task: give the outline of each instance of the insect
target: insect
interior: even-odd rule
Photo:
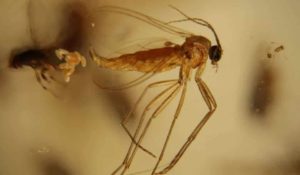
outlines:
[[[69,52],[69,50],[74,50],[82,47],[82,41],[87,30],[85,27],[88,20],[85,17],[86,9],[83,3],[73,3],[64,5],[62,9],[67,9],[62,12],[62,21],[66,21],[62,26],[52,26],[59,30],[60,32],[58,36],[50,39],[51,42],[41,40],[37,26],[38,26],[36,15],[34,14],[35,10],[34,8],[45,5],[35,1],[28,1],[27,12],[29,22],[28,26],[29,36],[33,42],[30,47],[16,49],[11,53],[9,66],[10,68],[19,69],[25,66],[30,67],[34,70],[37,81],[45,90],[49,90],[54,95],[45,84],[57,81],[50,73],[54,71],[63,72],[65,81],[68,82],[77,65],[80,64],[84,67],[86,64],[85,58],[77,52]],[[56,48],[65,48],[65,50]]]
[[[16,69],[21,68],[24,66],[29,66],[34,70],[36,78],[38,82],[43,88],[47,90],[45,82],[50,82],[51,80],[56,81],[48,72],[56,70],[63,72],[65,81],[68,82],[75,69],[76,66],[81,63],[84,68],[86,65],[86,59],[77,52],[70,52],[66,50],[62,49],[57,49],[54,53],[53,49],[48,50],[38,49],[29,49],[24,51],[17,54],[12,58],[9,66]],[[56,54],[59,59],[54,59]]]
[[[165,174],[171,170],[177,163],[196,137],[205,124],[216,110],[217,104],[211,92],[206,84],[201,77],[206,65],[207,59],[210,59],[212,65],[216,66],[222,55],[223,51],[218,37],[213,27],[205,20],[198,18],[191,18],[176,8],[172,7],[184,16],[184,19],[173,21],[167,23],[145,15],[139,12],[120,7],[110,6],[102,6],[99,11],[119,13],[141,20],[167,32],[183,37],[185,40],[181,45],[173,43],[167,43],[164,47],[146,50],[138,51],[134,53],[124,54],[118,57],[112,58],[107,58],[100,56],[91,48],[90,54],[95,63],[100,67],[113,70],[122,71],[135,71],[145,73],[138,78],[120,87],[106,87],[97,83],[100,88],[119,90],[128,88],[143,82],[154,75],[158,73],[171,70],[180,66],[179,76],[177,79],[165,80],[152,83],[146,86],[130,113],[124,119],[121,124],[129,135],[132,140],[127,153],[122,163],[112,174],[124,174],[129,168],[139,147],[142,148],[141,144],[143,139],[147,132],[149,127],[154,119],[161,113],[176,96],[180,93],[180,98],[163,146],[157,161],[152,171],[151,175]],[[162,170],[157,170],[162,160],[175,124],[184,103],[188,82],[191,77],[191,73],[196,68],[196,73],[194,79],[205,102],[208,108],[208,112],[205,115],[193,130],[187,140],[178,151],[169,164],[165,166]],[[147,104],[142,113],[134,133],[130,133],[126,126],[128,119],[136,109],[148,90],[160,86],[164,86],[165,88]],[[210,40],[203,36],[199,35],[195,35],[171,25],[171,23],[184,21],[191,21],[195,23],[206,27],[212,31],[216,41],[216,45],[212,45]],[[158,100],[163,100],[154,110],[149,119],[145,121],[145,116]]]

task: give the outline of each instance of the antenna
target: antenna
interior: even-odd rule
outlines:
[[[220,41],[216,32],[210,23],[205,20],[198,18],[192,18],[187,15],[177,8],[171,5],[168,5],[172,8],[181,14],[185,17],[187,18],[185,19],[176,20],[168,22],[169,23],[180,22],[187,21],[191,21],[196,23],[200,25],[208,27],[213,33],[215,37],[215,39],[217,43],[217,44],[221,51],[223,51],[221,46]]]

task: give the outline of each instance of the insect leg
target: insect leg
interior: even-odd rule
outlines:
[[[35,75],[38,82],[42,87],[43,89],[47,90],[47,87],[43,84],[40,71],[35,69],[34,68]]]
[[[49,71],[47,67],[43,67],[41,70],[41,77],[46,81],[49,83],[51,82],[49,81],[55,79],[50,75],[49,75],[48,71]]]
[[[65,82],[69,82],[70,80],[70,75],[72,75],[72,74],[75,70],[75,68],[67,63],[62,63],[58,65],[59,69],[63,71]]]
[[[177,83],[173,85],[173,87],[171,85],[171,89],[174,87],[175,87],[175,89],[171,91],[171,92],[163,101],[156,109],[152,115],[150,117],[144,127],[142,132],[138,140],[137,144],[140,144],[146,133],[153,119],[159,115],[168,105],[173,99],[174,98],[175,98],[182,86],[177,81]],[[126,170],[130,167],[132,161],[135,155],[137,150],[137,146],[135,146],[134,150],[133,150],[131,155],[127,162],[126,163],[125,167],[122,173],[123,174],[124,174]],[[165,94],[163,94],[162,93],[158,95],[157,98],[159,98]]]
[[[51,81],[53,81],[61,85],[64,85],[64,82],[59,81],[55,78],[52,76],[50,71],[56,71],[57,69],[57,68],[49,64],[46,64],[45,67],[42,68],[41,73],[42,78],[48,82],[49,83]],[[61,70],[64,71],[66,70]]]
[[[47,77],[45,73],[46,71],[46,69],[42,68],[41,72],[41,76],[43,80],[47,81],[49,84],[49,79]]]
[[[147,105],[144,109],[140,119],[137,127],[134,134],[133,139],[134,140],[136,140],[136,138],[138,135],[140,131],[146,114],[151,108],[156,101],[163,95],[169,91],[177,85],[177,82],[168,87],[152,99]],[[131,153],[135,143],[135,145],[140,145],[140,143],[136,142],[132,142],[123,161],[121,165],[112,173],[113,175],[117,173],[123,166],[127,166],[125,168],[126,169],[130,168],[129,167],[128,164],[128,160],[130,157]],[[157,86],[159,82],[151,84],[154,86]],[[170,80],[170,84],[171,82],[172,81],[178,81],[176,80]],[[166,82],[168,81],[164,81],[161,83]],[[126,168],[127,167],[128,165],[128,168]],[[138,101],[137,103],[139,103]],[[137,104],[136,105],[137,107]]]
[[[169,140],[174,127],[178,117],[183,105],[185,97],[187,84],[186,83],[185,81],[183,87],[183,88],[180,99],[178,103],[178,104],[175,114],[168,132],[167,137],[164,144],[158,160],[157,161],[157,162],[154,168],[153,169],[151,174],[155,174],[155,172],[158,167],[160,163],[163,158],[165,150],[166,150],[167,146]]]
[[[204,117],[195,128],[179,151],[167,167],[166,167],[161,171],[155,174],[156,175],[160,174],[165,174],[175,166],[175,165],[180,159],[184,153],[190,145],[194,140],[200,131],[212,115],[215,111],[217,107],[216,101],[215,100],[211,92],[205,83],[200,77],[202,70],[202,68],[199,68],[197,71],[195,78],[195,80],[201,93],[201,94],[209,109],[209,110]]]
[[[142,100],[146,93],[150,88],[154,88],[155,87],[168,85],[177,81],[179,80],[167,80],[165,81],[161,81],[149,84],[143,91],[139,98],[136,102],[133,108],[132,109],[126,116],[121,123],[122,126],[131,139],[134,144],[136,144],[136,142],[130,132],[126,126],[126,124],[128,121],[128,120],[132,114],[136,110],[138,105],[139,105],[140,101]],[[152,153],[146,149],[144,148],[140,145],[138,145],[141,149],[149,154],[153,157],[155,158],[156,156]]]
[[[71,75],[75,72],[75,67],[71,67],[68,71],[67,73],[66,71],[65,77],[65,81],[67,82],[71,81],[70,80]]]

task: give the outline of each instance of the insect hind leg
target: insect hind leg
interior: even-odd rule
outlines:
[[[132,109],[126,116],[121,123],[122,126],[130,138],[131,138],[132,142],[133,143],[137,145],[144,151],[150,155],[155,158],[156,156],[152,153],[137,143],[135,139],[136,136],[132,136],[129,130],[126,126],[130,117],[131,115],[132,117],[132,113],[134,113],[137,108],[137,107],[146,94],[149,89],[152,88],[159,86],[161,86],[168,85],[168,84],[176,82],[178,80],[167,80],[165,81],[161,81],[149,84],[143,91],[142,93],[136,102],[133,108]]]
[[[33,68],[37,82],[39,83],[42,88],[52,94],[54,97],[59,98],[59,95],[53,91],[54,90],[50,88],[50,90],[45,84],[45,82],[50,83],[50,79],[52,79],[51,75],[48,75],[48,69],[46,68],[39,69],[35,68]]]
[[[200,73],[198,77],[197,75],[195,80],[197,84],[203,98],[206,103],[207,107],[208,105],[209,110],[204,117],[198,124],[194,129],[188,138],[188,139],[183,145],[173,159],[169,164],[169,165],[159,172],[154,174],[156,175],[160,175],[165,174],[173,168],[177,163],[190,145],[194,140],[203,127],[207,122],[215,111],[217,107],[216,101],[215,100],[211,92],[203,80],[199,77],[200,75]]]
[[[131,136],[132,140],[132,141],[125,157],[121,165],[112,173],[113,175],[120,171],[123,166],[124,168],[124,170],[122,172],[123,175],[125,172],[129,167],[131,163],[133,157],[137,149],[138,145],[140,145],[141,141],[140,139],[139,142],[135,141],[142,127],[143,122],[146,114],[147,112],[160,97],[169,91],[177,85],[177,81],[179,80],[165,80],[167,81],[162,81],[153,83],[148,85],[140,96],[135,105],[130,112],[123,121],[125,125],[127,123],[128,119],[133,112],[135,111],[141,100],[142,100],[146,93],[149,89],[154,87],[172,84],[172,85],[167,88],[160,93],[150,101],[144,109],[144,110],[141,116],[137,127],[133,136]],[[132,150],[134,146],[135,144],[136,146],[132,152]]]
[[[175,113],[171,124],[166,138],[162,149],[158,160],[157,161],[155,167],[153,169],[151,174],[153,175],[158,167],[160,163],[163,158],[168,143],[174,127],[180,112],[184,103],[185,96],[186,92],[187,85],[184,81],[183,88],[180,99],[178,103],[177,108]]]
[[[54,68],[53,67],[49,65],[50,66],[45,67],[44,66],[41,70],[40,76],[41,74],[42,79],[49,83],[52,81],[55,81],[55,78],[50,74],[49,73],[50,68],[52,70],[53,69],[54,71]]]
[[[44,75],[42,75],[42,72],[40,70],[34,69],[35,75],[37,82],[41,85],[43,89],[47,90],[48,88],[44,85],[43,80],[46,80],[44,79]]]
[[[175,86],[171,86],[169,90],[168,88],[168,91],[172,89],[173,89],[171,92],[155,110],[146,123],[144,128],[143,129],[142,133],[141,133],[137,143],[139,144],[141,143],[151,124],[153,119],[159,115],[168,105],[176,96],[178,93],[181,87],[182,86],[178,83],[176,83]],[[133,150],[131,155],[128,161],[122,174],[128,169],[137,151],[137,146],[135,146],[134,150]],[[157,96],[158,98],[163,96],[165,93],[161,94],[160,94]]]

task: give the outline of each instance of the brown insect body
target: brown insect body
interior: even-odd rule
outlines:
[[[52,57],[47,54],[47,51],[36,49],[30,49],[23,52],[21,52],[21,53],[14,56],[14,59],[11,59],[10,66],[10,67],[15,68],[21,68],[24,66],[28,66],[33,68],[34,69],[42,68],[44,67],[48,67],[45,65],[54,65],[53,60],[48,57]],[[54,57],[54,54],[53,55]]]
[[[186,90],[187,82],[190,78],[191,70],[197,68],[195,76],[195,80],[210,110],[207,114],[195,129],[186,143],[186,145],[190,145],[198,133],[214,112],[216,108],[216,103],[205,83],[202,81],[200,77],[205,67],[209,54],[209,50],[211,47],[211,42],[206,38],[202,36],[197,36],[193,35],[193,36],[186,38],[185,42],[181,45],[175,45],[172,47],[166,47],[153,49],[122,55],[118,57],[109,59],[96,55],[92,50],[90,53],[92,58],[98,66],[112,70],[127,71],[139,71],[147,74],[152,73],[156,73],[165,71],[180,67],[179,78],[178,80],[170,80],[153,83],[147,86],[146,89],[147,89],[154,85],[169,83],[173,82],[176,88],[169,97],[167,97],[163,103],[156,109],[148,123],[160,113],[168,102],[172,98],[176,96],[181,88],[182,90],[181,97],[178,108],[174,117],[174,122],[178,116],[182,106]],[[136,135],[132,136],[129,134],[132,139],[132,143],[137,144],[136,148],[134,150],[132,144],[127,155],[122,165],[116,169],[116,171],[112,173],[115,174],[124,166],[124,170],[120,173],[123,175],[129,167],[136,151],[137,147],[142,147],[143,150],[149,153],[149,151],[139,145],[142,137],[146,133],[147,127],[146,127],[143,132],[141,137],[136,141]],[[168,142],[167,138],[163,150],[157,163],[151,174],[165,174],[171,169],[172,169],[189,146],[184,146],[174,158],[170,165],[158,173],[155,172],[163,156],[164,149],[166,148]],[[154,98],[154,101],[161,96],[165,91]],[[145,89],[140,98],[142,98],[146,90]],[[147,106],[151,106],[153,101],[151,101]],[[123,122],[122,125],[127,121],[126,117]],[[169,136],[172,130],[172,126],[168,135]],[[143,113],[144,114],[146,110],[149,107],[146,107]],[[139,103],[140,99],[136,102]],[[138,133],[139,129],[135,132]],[[125,129],[129,133],[127,129]]]
[[[53,53],[49,50],[38,49],[36,48],[32,48],[24,51],[16,51],[12,52],[12,54],[9,66],[16,69],[22,68],[25,66],[31,67],[34,70],[36,78],[39,84],[45,89],[47,89],[46,85],[44,85],[44,81],[49,82],[54,79],[53,78],[53,77],[47,73],[51,70],[57,70],[57,66],[55,66],[61,63],[59,62],[62,62],[57,59],[50,59],[54,57],[54,53]]]
[[[86,63],[85,58],[77,52],[70,52],[62,49],[58,49],[54,52],[52,48],[50,49],[40,49],[32,48],[34,49],[29,49],[22,52],[18,51],[13,52],[11,58],[9,66],[12,68],[18,69],[26,66],[30,67],[34,70],[36,78],[39,84],[45,89],[47,89],[46,85],[44,84],[44,80],[50,84],[51,80],[56,81],[49,73],[49,71],[57,70],[63,72],[65,77],[65,81],[68,82],[71,76],[75,70],[76,66],[80,64],[85,68]],[[53,58],[58,57],[58,60]]]
[[[181,45],[176,45],[172,47],[166,47],[147,50],[143,51],[139,51],[134,53],[129,54],[125,54],[115,58],[108,59],[97,55],[93,53],[91,55],[96,63],[101,67],[108,68],[112,70],[116,70],[137,71],[146,73],[153,72],[161,72],[170,70],[175,68],[184,64],[184,59],[188,59],[190,63],[192,68],[195,68],[207,61],[208,51],[211,46],[210,42],[207,38],[200,36],[192,36],[188,38],[187,37],[185,42]],[[160,62],[163,66],[159,66]]]
[[[32,45],[29,47],[16,49],[11,52],[9,66],[10,68],[19,69],[25,67],[29,67],[33,69],[36,78],[38,82],[44,89],[48,89],[52,94],[56,96],[47,86],[49,84],[53,81],[59,82],[49,73],[54,70],[59,72],[63,72],[65,79],[65,81],[69,81],[70,77],[73,73],[77,65],[81,63],[85,67],[85,58],[76,52],[69,52],[65,50],[57,49],[61,47],[70,50],[74,50],[82,47],[82,42],[87,31],[85,26],[88,20],[86,17],[86,8],[83,3],[79,2],[71,3],[67,3],[63,8],[63,15],[61,20],[62,25],[57,27],[59,34],[51,43],[46,44],[45,45],[46,41],[39,41],[38,32],[34,29],[39,25],[36,25],[34,16],[39,16],[37,15],[33,15],[35,6],[34,7],[34,3],[38,3],[40,2],[30,1],[28,3],[28,12],[29,26],[30,36],[32,40]]]
[[[151,175],[159,175],[168,173],[177,163],[202,129],[203,127],[216,110],[217,106],[216,102],[206,83],[202,80],[201,76],[206,64],[208,57],[211,61],[212,65],[216,65],[221,58],[223,51],[218,37],[213,27],[205,20],[198,18],[191,18],[186,15],[174,7],[173,8],[186,17],[185,19],[173,21],[166,23],[138,12],[120,7],[110,6],[105,6],[100,8],[101,10],[123,14],[138,19],[165,31],[185,38],[185,42],[181,45],[170,43],[165,44],[165,47],[141,51],[136,52],[109,59],[98,55],[92,50],[90,52],[91,57],[98,66],[112,70],[127,71],[136,71],[144,73],[144,75],[129,83],[121,87],[114,88],[103,86],[97,83],[99,87],[105,89],[118,90],[134,86],[146,80],[156,73],[170,70],[180,66],[179,76],[175,79],[165,80],[152,83],[146,86],[133,108],[121,123],[123,127],[131,139],[131,143],[126,155],[122,163],[111,175],[116,175],[119,171],[121,175],[124,175],[129,168],[136,154],[138,148],[146,152],[155,157],[150,151],[141,146],[142,141],[146,134],[152,122],[169,104],[176,96],[180,94],[180,98],[160,154],[152,171]],[[188,83],[190,79],[192,69],[196,69],[195,77],[195,81],[202,96],[208,108],[207,112],[192,131],[187,139],[167,166],[158,170],[159,165],[163,158],[176,122],[178,118],[184,102]],[[153,98],[147,104],[144,108],[134,133],[132,135],[125,125],[138,107],[141,101],[149,89],[152,89],[159,86],[167,87],[159,93]],[[190,21],[206,27],[211,30],[215,37],[217,44],[212,46],[210,40],[205,37],[199,35],[195,35],[168,24],[175,22],[183,22]],[[154,111],[147,120],[145,116],[152,107]],[[162,101],[157,105],[158,100]]]

